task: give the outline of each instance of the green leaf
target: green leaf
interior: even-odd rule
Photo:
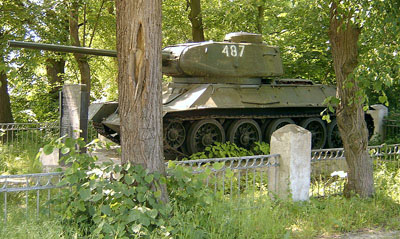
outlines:
[[[121,166],[117,164],[117,165],[114,166],[114,170],[116,173],[120,173],[122,169],[122,167]]]
[[[61,150],[61,154],[68,154],[70,152],[70,148],[66,147],[63,147]]]
[[[74,139],[70,138],[66,138],[65,141],[65,146],[71,148],[73,148],[75,146]]]
[[[49,145],[45,145],[43,149],[43,151],[45,155],[49,155],[53,153],[54,149],[54,146],[52,145],[47,144]]]
[[[145,197],[146,196],[142,193],[138,193],[137,197],[138,201],[142,203],[143,202],[146,200]]]
[[[223,168],[224,167],[224,163],[220,162],[222,163],[215,163],[214,162],[213,167],[215,170],[219,170]]]
[[[83,201],[78,201],[78,203],[77,208],[81,211],[83,212],[87,210],[86,209],[85,205]]]
[[[80,198],[85,201],[86,201],[90,198],[91,194],[91,193],[90,189],[81,188],[79,191]]]
[[[151,183],[153,180],[154,176],[150,174],[145,176],[145,180],[147,183]]]
[[[110,206],[108,205],[102,205],[101,208],[101,212],[104,214],[109,216],[109,214],[110,216],[112,212]]]
[[[385,95],[381,96],[380,95],[378,99],[379,101],[379,102],[383,104],[384,103],[387,101],[387,96]]]
[[[99,194],[96,194],[93,196],[91,201],[96,202],[100,200],[100,198],[101,200],[103,196],[100,192]]]
[[[148,211],[148,215],[152,218],[155,219],[157,217],[158,213],[159,212],[155,209],[151,209],[153,210]]]
[[[134,233],[139,233],[141,229],[142,225],[140,224],[135,224],[137,225],[133,225],[132,228],[131,228]]]
[[[130,185],[134,182],[134,178],[130,175],[126,174],[124,177],[124,179],[126,183],[126,184]]]
[[[158,190],[154,192],[154,196],[157,198],[161,198],[161,192],[162,191]]]
[[[229,168],[227,168],[225,174],[227,178],[232,178],[234,176],[234,172]]]
[[[139,219],[139,212],[135,210],[131,210],[133,211],[130,211],[128,217],[126,219],[128,224],[129,223],[135,221],[138,219]]]

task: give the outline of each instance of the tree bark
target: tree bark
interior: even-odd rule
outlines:
[[[79,2],[77,1],[73,1],[71,6],[70,13],[69,25],[70,29],[71,42],[73,46],[81,46],[80,40],[79,37],[79,26],[78,22],[79,18]],[[87,91],[90,92],[91,88],[91,80],[90,67],[88,61],[88,59],[86,55],[74,53],[74,57],[78,64],[79,70],[80,70],[81,80],[81,84],[85,84],[87,87]]]
[[[337,96],[340,100],[337,110],[337,121],[345,152],[346,161],[349,167],[348,180],[344,190],[345,196],[350,196],[355,193],[363,197],[371,197],[374,193],[373,170],[372,160],[367,152],[368,140],[368,133],[364,117],[365,113],[363,109],[362,100],[358,93],[360,89],[356,80],[351,74],[358,65],[358,47],[357,43],[361,29],[351,22],[351,14],[346,16],[340,15],[337,10],[337,5],[334,0],[331,5],[330,14],[330,22],[329,35],[332,48],[332,52],[337,84]]]
[[[65,60],[61,59],[57,59],[49,58],[46,61],[46,67],[47,77],[51,87],[49,94],[53,95],[52,99],[53,98],[57,102],[59,97],[58,93],[63,84],[64,80],[62,75],[64,74],[65,64]]]
[[[162,77],[161,70],[161,0],[138,0],[132,1],[116,0],[117,26],[118,78],[119,100],[119,113],[121,125],[121,148],[122,152],[121,159],[123,164],[129,162],[142,165],[151,172],[157,171],[161,173],[165,173],[165,169],[162,144],[162,106],[161,93],[162,89],[161,82]],[[167,201],[166,189],[163,185],[162,192],[162,197],[163,201]]]
[[[10,123],[14,122],[11,109],[11,104],[9,95],[8,91],[8,87],[7,76],[4,70],[0,70],[0,123]],[[0,56],[0,61],[1,59],[0,65],[4,65],[3,56]]]
[[[188,0],[188,4],[190,5],[190,12],[188,16],[190,21],[191,21],[192,27],[192,37],[194,42],[200,42],[205,41],[203,26],[201,10],[201,5],[200,0]]]
[[[256,21],[257,30],[259,34],[262,34],[263,33],[263,29],[262,25],[263,27],[264,15],[265,9],[264,5],[261,5],[257,7],[257,11],[258,13]]]

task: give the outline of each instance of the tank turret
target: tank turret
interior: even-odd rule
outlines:
[[[224,42],[216,42],[210,41],[206,42],[181,44],[167,47],[163,49],[162,72],[166,75],[180,78],[185,77],[190,83],[190,78],[196,78],[203,77],[205,83],[208,79],[219,78],[221,83],[236,83],[240,84],[240,82],[234,80],[239,78],[260,79],[268,77],[274,77],[283,75],[282,63],[278,47],[269,46],[262,42],[261,35],[257,34],[243,33],[227,34]],[[233,81],[228,79],[233,78]]]

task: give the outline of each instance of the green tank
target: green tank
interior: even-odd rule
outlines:
[[[223,42],[216,42],[212,41],[180,44],[166,47],[162,52],[162,70],[163,74],[171,77],[170,81],[163,83],[162,101],[163,99],[163,125],[165,154],[167,159],[188,155],[201,151],[216,142],[223,142],[230,141],[241,147],[249,148],[256,142],[264,141],[269,142],[272,133],[279,128],[287,124],[297,124],[312,132],[312,148],[339,147],[341,142],[336,121],[333,115],[329,124],[321,119],[321,112],[327,107],[322,104],[326,98],[336,94],[335,87],[317,84],[305,79],[289,79],[281,78],[283,71],[279,48],[263,43],[261,34],[241,33],[228,33]],[[118,113],[118,104],[114,102],[92,103],[89,109],[89,116],[99,133],[115,142],[119,142],[119,133],[120,123]],[[374,130],[371,115],[365,115],[371,132]],[[86,47],[83,53],[92,54]],[[109,55],[116,56],[115,52],[105,52]]]

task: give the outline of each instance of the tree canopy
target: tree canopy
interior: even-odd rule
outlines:
[[[2,48],[2,72],[6,73],[8,86],[14,117],[17,121],[44,121],[57,118],[57,105],[49,94],[55,86],[46,68],[53,61],[65,61],[64,70],[57,73],[64,82],[80,83],[80,74],[78,65],[72,55],[11,49],[6,46],[7,40],[23,40],[62,44],[72,44],[68,23],[73,1],[77,3],[78,25],[78,34],[82,46],[109,49],[116,49],[115,6],[114,1],[104,0],[100,1],[86,0],[72,1],[68,0],[58,1],[32,1],[24,0],[14,1],[2,0],[0,6],[3,21],[0,26],[0,44]],[[306,1],[224,0],[201,1],[201,14],[205,40],[222,40],[226,33],[240,31],[261,33],[267,43],[281,47],[284,66],[285,77],[310,79],[318,83],[335,84],[331,50],[328,37],[329,19],[329,1],[321,0]],[[369,104],[389,102],[388,106],[394,108],[398,105],[399,77],[399,28],[398,15],[399,3],[395,1],[368,1],[368,6],[359,6],[364,8],[362,19],[362,30],[359,41],[359,64],[355,73],[360,80],[362,89],[368,94],[365,99]],[[191,5],[197,1],[177,0],[164,0],[162,4],[163,19],[162,26],[163,46],[192,41]],[[116,81],[117,69],[116,58],[88,57],[92,87],[91,96],[92,100],[116,100],[118,95]]]

